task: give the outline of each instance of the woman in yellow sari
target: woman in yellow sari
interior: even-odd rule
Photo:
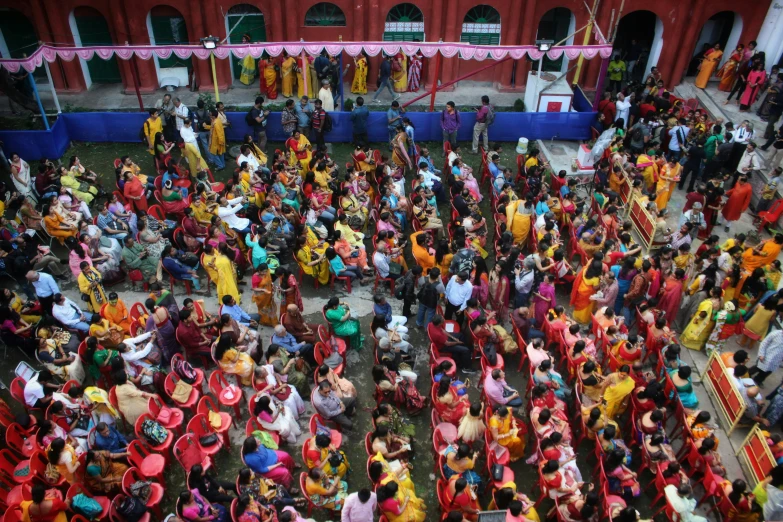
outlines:
[[[97,338],[101,345],[107,348],[115,348],[121,344],[124,338],[124,334],[122,328],[115,325],[111,325],[107,319],[103,319],[99,314],[93,314],[92,318],[90,322],[89,334]]]
[[[240,303],[241,296],[237,287],[236,276],[236,271],[233,263],[224,250],[217,253],[214,261],[214,269],[217,273],[217,279],[214,281],[217,283],[218,301],[222,303],[222,300],[225,295],[229,295],[233,296],[237,303]],[[224,247],[228,250],[227,245],[223,244]]]
[[[603,383],[604,389],[603,398],[606,405],[606,415],[609,420],[612,420],[625,412],[628,404],[628,398],[635,387],[635,381],[629,376],[630,368],[628,365],[622,365],[617,372],[612,373],[607,376]]]
[[[241,67],[240,82],[246,85],[250,85],[254,82],[256,71],[255,59],[249,54],[243,58],[241,62]],[[252,37],[248,34],[244,34],[242,37],[242,44],[248,44],[252,42]]]
[[[277,65],[274,59],[265,53],[265,56],[260,60],[258,65],[260,73],[263,71],[264,90],[266,91],[267,98],[273,100],[277,98],[277,71],[276,69]]]
[[[713,313],[721,309],[721,296],[722,292],[720,288],[713,288],[710,292],[710,297],[704,300],[700,303],[696,312],[688,325],[685,329],[680,337],[680,344],[692,350],[702,350],[706,343],[714,327]]]
[[[515,246],[525,246],[528,236],[530,232],[533,213],[533,208],[532,203],[525,200],[517,200],[509,203],[506,208],[506,215],[507,225],[513,236]]]
[[[369,468],[369,476],[373,484],[377,486],[382,486],[392,481],[397,482],[400,488],[413,500],[417,502],[422,502],[416,495],[415,491],[415,487],[405,463],[396,471],[392,470],[387,461],[380,452],[371,457],[371,462]]]
[[[308,96],[312,97],[316,96],[317,91],[313,91],[310,86],[308,66],[307,61],[303,60],[301,56],[298,56],[295,60],[297,69],[296,73],[297,85],[297,96],[300,98],[305,95],[305,86],[308,85]]]
[[[649,149],[646,154],[640,154],[637,159],[636,167],[641,171],[645,186],[645,189],[648,191],[654,186],[657,172],[657,166],[655,162],[655,149]]]
[[[493,440],[508,450],[510,455],[510,460],[513,462],[518,460],[524,456],[525,448],[525,441],[519,435],[520,431],[513,416],[506,406],[500,406],[494,413],[489,421],[489,428],[492,434]]]
[[[601,261],[592,261],[589,265],[583,268],[577,276],[573,284],[570,303],[574,308],[573,316],[576,321],[581,324],[590,324],[595,301],[589,299],[598,289],[600,285],[600,278],[603,272],[603,267]]]
[[[705,89],[710,78],[720,62],[723,55],[720,44],[716,43],[713,48],[707,51],[699,67],[699,72],[695,80],[694,85],[701,89]]]
[[[721,78],[718,88],[719,91],[726,92],[730,92],[734,84],[739,68],[739,66],[743,59],[744,45],[742,44],[738,44],[736,49],[731,54],[727,62],[716,72],[716,76]]]
[[[294,78],[295,80],[294,65],[296,64],[296,60],[285,51],[283,51],[283,59],[280,65],[280,71],[282,80],[281,83],[282,96],[288,98],[293,97]]]
[[[376,493],[378,497],[378,505],[382,513],[389,522],[423,522],[427,519],[426,512],[426,507],[422,500],[409,497],[406,490],[400,486],[398,482],[391,480],[385,485],[377,489]]]
[[[368,64],[366,55],[363,50],[359,56],[354,58],[355,70],[351,90],[352,94],[367,95],[367,86]]]
[[[211,282],[217,285],[220,277],[219,273],[217,272],[215,262],[217,253],[212,245],[205,243],[204,246],[204,252],[201,258],[201,262]]]
[[[58,494],[56,492],[48,493],[45,485],[37,483],[32,486],[31,495],[31,500],[22,500],[19,505],[22,513],[21,518],[22,522],[68,522],[68,517],[65,511],[70,508],[70,501],[62,501],[62,493]]]
[[[407,71],[407,58],[405,54],[400,51],[397,55],[394,56],[391,67],[392,71],[391,77],[393,82],[393,87],[394,91],[400,93],[407,92],[407,80],[408,76]]]
[[[655,201],[659,211],[666,208],[673,192],[675,184],[680,178],[681,165],[677,162],[673,160],[669,160],[667,164],[661,170],[656,188],[656,191],[658,195]]]
[[[252,384],[255,367],[255,362],[248,353],[242,352],[232,346],[232,339],[229,335],[221,334],[214,346],[213,351],[213,358],[217,363],[222,371],[228,374],[233,374],[239,377],[243,386],[248,386]]]
[[[26,302],[21,299],[19,295],[9,289],[4,289],[3,291],[2,300],[7,300],[9,308],[20,315],[21,319],[27,323],[33,325],[37,324],[43,316],[24,313],[31,310],[26,307]]]
[[[277,308],[274,299],[274,291],[272,281],[268,267],[266,263],[260,263],[251,279],[253,296],[252,300],[256,303],[260,317],[259,323],[268,326],[273,326],[278,324],[278,319]]]
[[[218,116],[218,112],[215,108],[210,111],[212,124],[205,123],[203,126],[205,129],[210,130],[209,143],[209,153],[219,158],[220,162],[217,163],[218,168],[225,167],[224,155],[226,151],[226,139],[224,127],[222,121]]]
[[[298,241],[299,245],[298,249],[296,253],[297,262],[303,273],[317,279],[321,285],[325,285],[329,283],[330,276],[329,267],[329,262],[323,254],[323,252],[319,253],[308,244],[308,240],[304,237],[300,237]]]
[[[742,254],[742,268],[748,272],[752,272],[757,268],[766,266],[777,258],[783,247],[783,234],[776,234],[774,238],[765,241],[754,248],[749,248]]]
[[[197,143],[185,142],[182,151],[188,163],[188,167],[191,173],[196,173],[208,170],[208,166],[201,154]],[[190,125],[190,120],[186,120],[188,125]]]
[[[312,149],[311,144],[308,138],[296,130],[291,134],[293,135],[286,140],[285,145],[289,154],[289,165],[295,165],[298,161],[305,172],[309,169],[309,164],[312,158]]]

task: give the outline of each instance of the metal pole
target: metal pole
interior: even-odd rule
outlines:
[[[432,81],[431,94],[430,104],[429,108],[429,112],[433,112],[435,103],[436,94],[438,86],[439,73],[441,66],[442,56],[439,51],[436,56],[436,62],[434,70],[434,77]]]
[[[28,75],[29,84],[31,84],[36,101],[43,119],[44,124],[46,130],[50,130],[50,126],[44,110],[36,84],[31,71]]]
[[[344,90],[343,67],[343,57],[341,52],[339,56],[339,88],[340,106],[340,110],[344,110]]]
[[[216,103],[220,102],[220,98],[218,86],[216,76],[215,62],[213,53],[210,53],[210,59],[212,76],[213,84],[215,92],[215,99]]]
[[[513,58],[507,57],[503,59],[474,70],[453,80],[451,80],[436,87],[434,90],[439,90],[459,82],[467,78],[475,75],[512,59]],[[407,107],[413,103],[426,97],[431,96],[431,92],[425,92],[401,105],[403,108]]]
[[[593,30],[593,26],[595,18],[595,13],[600,0],[594,0],[593,7],[590,11],[590,21],[583,39],[583,45],[588,45],[590,40],[591,35]],[[573,85],[577,85],[580,78],[582,68],[584,61],[584,56],[580,53],[577,64],[577,68],[574,76]]]
[[[536,79],[536,106],[534,112],[538,112],[539,105],[540,99],[539,100],[541,90],[540,90],[540,83],[541,79],[542,69],[543,60],[547,53],[543,53],[545,54],[538,60],[538,69]]]
[[[58,115],[62,113],[58,98],[54,84],[52,78],[49,66],[47,61],[43,59],[43,62],[49,83],[50,87],[53,97],[54,103],[56,107]]]

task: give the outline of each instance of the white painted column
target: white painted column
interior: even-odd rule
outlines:
[[[772,65],[776,64],[783,51],[783,0],[773,0],[770,6],[757,38],[758,45],[757,50],[766,52],[766,66],[768,72]]]

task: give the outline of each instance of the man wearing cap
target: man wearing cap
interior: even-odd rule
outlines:
[[[322,103],[322,109],[328,112],[332,112],[335,110],[334,103],[334,97],[330,87],[330,83],[328,79],[324,79],[321,81],[322,87],[318,94],[318,99],[320,99]]]
[[[682,214],[679,220],[679,225],[682,227],[685,223],[689,223],[693,226],[689,231],[692,240],[699,230],[706,230],[707,225],[702,211],[703,205],[698,201],[692,204],[692,208]]]

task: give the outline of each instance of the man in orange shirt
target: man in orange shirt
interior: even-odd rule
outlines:
[[[430,248],[428,241],[430,238],[430,234],[426,231],[419,231],[411,235],[412,253],[418,265],[421,266],[424,272],[435,266],[435,254],[434,249]]]

